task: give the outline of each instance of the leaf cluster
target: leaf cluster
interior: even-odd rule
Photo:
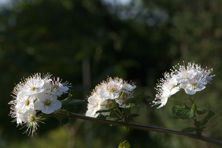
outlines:
[[[78,110],[78,106],[81,105],[85,104],[87,101],[86,100],[74,99],[71,93],[70,95],[69,93],[68,97],[61,101],[62,103],[62,109],[65,109],[71,112],[76,112]]]
[[[77,112],[78,109],[80,105],[84,104],[88,101],[85,100],[75,99],[72,97],[72,94],[69,94],[68,97],[61,101],[62,103],[62,108],[54,113],[53,116],[59,120],[61,126],[69,122],[70,112]]]
[[[172,108],[173,116],[176,119],[193,119],[194,121],[194,126],[196,127],[189,127],[182,130],[182,132],[186,132],[184,133],[191,132],[196,132],[196,134],[200,136],[203,131],[205,127],[205,126],[209,120],[214,114],[212,111],[209,111],[207,115],[199,121],[197,119],[197,115],[202,115],[206,113],[207,111],[207,110],[199,108],[194,104],[193,104],[191,108],[184,104],[185,105],[177,105]]]
[[[121,108],[117,106],[116,107],[106,110],[100,110],[96,112],[99,113],[100,113],[99,118],[101,118],[112,121],[121,122],[128,122],[130,121],[135,117],[139,116],[139,114],[132,113],[132,112],[136,107],[137,106],[132,106],[128,108]],[[110,115],[106,116],[102,116],[104,115],[100,114],[104,112],[110,112]]]
[[[118,147],[119,148],[130,148],[131,146],[129,142],[130,141],[124,140],[126,141],[121,142]]]

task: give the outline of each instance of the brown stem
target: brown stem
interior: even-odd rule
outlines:
[[[74,113],[71,113],[71,117],[76,118],[87,120],[98,122],[102,123],[115,125],[120,126],[124,126],[129,127],[146,131],[151,131],[164,133],[176,135],[184,136],[192,138],[203,141],[210,143],[215,144],[222,147],[222,141],[221,141],[214,139],[202,136],[199,136],[195,134],[187,133],[183,133],[179,131],[163,128],[159,127],[144,125],[129,123],[117,122],[106,120],[95,118],[89,117]]]

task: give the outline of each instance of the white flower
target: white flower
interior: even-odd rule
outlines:
[[[121,90],[121,91],[125,93],[130,93],[137,87],[135,85],[131,85],[131,84],[125,82],[125,84],[124,82]]]
[[[159,104],[161,105],[157,108],[159,108],[163,106],[167,103],[168,98],[173,95],[180,90],[180,87],[178,85],[177,76],[172,73],[165,73],[164,75],[164,79],[161,79],[159,83],[157,84],[157,88],[156,88],[158,92],[158,94],[156,96],[155,100],[153,102],[154,104],[152,105],[159,105]]]
[[[128,108],[132,106],[133,106],[135,105],[131,103],[127,103],[127,101],[130,99],[126,98],[121,98],[117,100],[116,99],[116,103],[118,103],[120,108]]]
[[[201,91],[206,88],[206,84],[209,83],[214,75],[209,76],[209,75],[212,71],[212,69],[209,70],[201,68],[199,65],[192,63],[188,63],[186,70],[184,67],[180,67],[177,76],[178,74],[178,80],[182,89],[184,89],[187,94],[192,95],[199,91]],[[187,76],[181,77],[182,74],[181,74],[182,72],[184,76],[185,75]]]
[[[30,110],[26,112],[26,117],[27,115],[25,123],[26,124],[22,127],[27,127],[26,131],[23,133],[27,133],[29,135],[33,136],[33,135],[36,131],[39,126],[38,124],[39,122],[43,123],[42,121],[43,119],[39,116],[36,115],[36,111],[31,109]]]
[[[43,76],[42,77],[40,73],[36,73],[28,78],[16,85],[13,91],[13,96],[14,100],[13,100],[8,104],[11,104],[11,109],[10,113],[12,118],[16,118],[12,121],[14,121],[19,125],[23,125],[25,124],[28,128],[25,132],[32,135],[36,130],[38,126],[38,122],[41,122],[42,119],[41,116],[37,116],[36,113],[40,111],[41,112],[45,114],[50,114],[57,110],[61,108],[62,104],[58,99],[57,101],[57,97],[61,96],[63,93],[67,93],[69,89],[69,87],[68,83],[62,83],[60,79],[58,77],[56,81],[52,79],[50,74],[47,74]]]
[[[102,98],[113,99],[115,99],[119,97],[120,91],[122,87],[122,84],[123,80],[118,78],[115,78],[114,80],[111,78],[110,77],[108,82],[106,82],[102,83],[98,89],[97,87],[97,91],[101,96]]]
[[[24,93],[19,93],[19,95],[17,97],[17,105],[16,103],[15,108],[21,110],[21,112],[25,112],[30,109],[34,109],[34,100],[37,98],[33,95],[30,96],[23,92]]]
[[[105,116],[110,115],[109,109],[116,108],[114,107],[128,108],[134,105],[131,103],[127,103],[127,101],[131,98],[133,98],[133,90],[137,87],[133,84],[130,84],[126,82],[119,78],[113,78],[115,79],[109,78],[108,77],[107,81],[103,81],[101,84],[96,87],[92,94],[88,99],[88,105],[87,107],[88,109],[85,116],[96,117],[100,114],[95,112],[102,110],[108,110],[105,112],[101,112],[101,114]]]
[[[103,98],[100,97],[102,96],[98,95],[100,94],[94,93],[88,98],[88,105],[87,107],[88,109],[86,113],[86,116],[95,117],[96,117],[100,114],[95,112],[98,112],[96,111],[108,109],[106,106],[106,103],[105,103],[107,99]]]
[[[156,94],[156,98],[155,99],[152,103],[154,103],[153,106],[158,105],[160,105],[156,108],[158,109],[166,105],[167,102],[169,97],[165,97],[160,95],[161,94]]]
[[[40,93],[44,91],[44,87],[43,89],[44,84],[44,80],[40,78],[42,77],[41,76],[40,74],[36,74],[32,77],[29,77],[24,84],[21,90],[22,91],[23,91],[30,95]]]
[[[28,111],[24,112],[21,112],[23,111],[19,108],[15,108],[15,120],[18,125],[22,125],[26,120],[26,114],[24,114]]]
[[[158,109],[159,108],[162,107],[166,104],[169,97],[170,97],[177,92],[182,89],[184,90],[186,94],[190,95],[194,95],[196,92],[201,91],[205,88],[207,83],[211,83],[210,82],[214,76],[215,75],[209,75],[212,71],[212,69],[205,69],[201,68],[198,64],[192,63],[188,63],[188,65],[187,66],[181,65],[178,64],[175,68],[174,66],[173,69],[170,73],[166,73],[164,74],[164,78],[160,80],[160,81],[157,85],[156,89],[158,92],[153,102],[152,101],[153,105],[159,105]]]
[[[51,94],[56,94],[54,95],[61,96],[63,94],[68,92],[69,88],[65,82],[64,84],[59,81],[59,79],[56,80],[58,81],[53,82],[52,86],[51,87]]]
[[[48,94],[39,94],[38,98],[35,102],[34,104],[35,110],[39,110],[46,114],[50,114],[54,112],[56,110],[60,109],[62,105],[60,101],[56,99],[58,98],[54,95]]]

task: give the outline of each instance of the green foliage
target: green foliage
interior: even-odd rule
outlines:
[[[96,112],[101,114],[99,116],[99,117],[107,120],[119,122],[128,122],[134,120],[132,119],[136,117],[140,115],[138,114],[132,113],[132,112],[135,108],[135,106],[133,106],[126,108],[120,108],[116,106],[116,107],[105,110],[100,110]],[[104,116],[102,115],[103,111],[104,113],[109,112],[110,112],[110,115],[106,116]]]
[[[199,125],[202,126],[204,126],[214,114],[214,112],[210,111],[209,111],[207,115],[201,120]]]
[[[173,116],[175,119],[188,119],[193,118],[194,114],[194,110],[196,109],[190,108],[184,104],[185,105],[177,105],[172,108]]]
[[[205,114],[207,110],[199,108],[197,108],[196,111],[196,113],[200,115]]]
[[[122,119],[117,117],[107,116],[106,119],[107,120],[120,122],[124,122],[123,121]]]
[[[72,96],[72,94],[69,94],[68,97],[61,101],[62,103],[62,108],[67,110],[71,112],[76,112],[79,106],[83,104],[86,104],[87,101],[85,100],[74,99]]]
[[[204,126],[214,114],[212,111],[207,112],[209,113],[202,119],[203,120],[197,121],[196,112],[199,115],[205,114],[206,110],[198,108],[197,108],[195,104],[193,104],[191,108],[185,105],[177,105],[172,108],[174,118],[177,119],[193,119],[194,121],[194,126],[196,127],[189,127],[182,130],[180,131],[185,133],[190,132],[196,132],[196,134],[200,136],[203,131],[203,130],[205,127]]]
[[[122,142],[121,142],[118,147],[119,148],[130,148],[131,147],[130,143],[126,140]]]
[[[194,104],[192,104],[192,106],[190,110],[189,117],[189,118],[193,118],[195,115],[196,109],[196,105]]]
[[[95,113],[109,112],[113,110],[115,110],[115,108],[109,108],[111,109],[104,110],[100,110]]]
[[[198,129],[195,127],[190,127],[186,128],[182,130],[181,131],[181,132],[186,133],[190,132],[194,132]]]

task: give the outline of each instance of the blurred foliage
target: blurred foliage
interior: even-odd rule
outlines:
[[[220,75],[222,71],[220,67],[221,63],[222,33],[222,12],[220,8],[222,1],[218,0],[211,1],[203,0],[190,1],[186,0],[152,0],[148,1],[144,0],[132,1],[127,5],[117,5],[98,0],[13,0],[9,7],[0,7],[0,79],[1,83],[0,88],[2,93],[0,97],[0,147],[35,147],[55,147],[61,144],[66,148],[68,139],[66,134],[70,132],[69,128],[65,133],[60,129],[52,130],[59,126],[59,122],[53,119],[47,120],[45,125],[40,125],[37,136],[32,139],[22,133],[10,119],[8,102],[12,99],[10,96],[14,86],[24,77],[36,72],[46,73],[50,72],[55,76],[59,76],[64,80],[72,83],[73,96],[78,99],[85,99],[84,92],[82,65],[83,59],[89,59],[90,65],[91,89],[108,76],[118,76],[124,79],[135,81],[138,87],[136,91],[137,95],[145,95],[154,97],[155,92],[154,88],[155,84],[162,74],[178,62],[196,62],[204,66],[213,67],[216,75],[212,85],[208,85],[206,89],[198,95],[198,105],[216,113],[203,134],[216,139],[221,139],[221,127],[219,123],[222,119],[220,114],[221,79]],[[126,131],[120,128],[85,121],[81,123],[77,120],[72,122],[75,129],[78,124],[79,128],[75,133],[75,146],[80,147],[118,147],[119,141],[128,140],[132,147],[201,147],[208,147],[208,144],[191,139],[157,133],[134,130]],[[143,98],[140,102],[139,116],[135,122],[180,130],[190,123],[173,119],[171,112],[172,105],[181,102],[171,101],[163,108],[158,110],[150,108],[149,101]],[[82,108],[79,112],[84,113],[86,109]]]

